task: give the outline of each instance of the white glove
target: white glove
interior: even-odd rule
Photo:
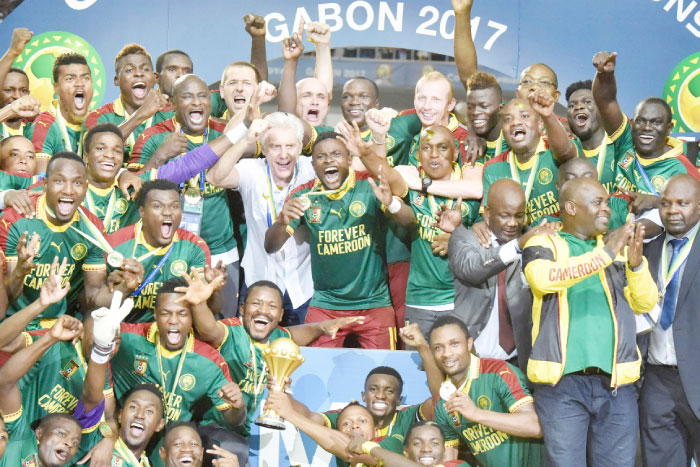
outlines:
[[[92,316],[94,321],[93,328],[93,340],[92,359],[98,363],[102,363],[106,362],[113,348],[120,329],[120,324],[130,312],[134,303],[132,298],[128,298],[121,304],[122,294],[120,291],[115,291],[112,300],[111,305],[109,309],[102,307],[93,311]]]

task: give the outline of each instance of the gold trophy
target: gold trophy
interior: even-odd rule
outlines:
[[[298,345],[292,339],[286,338],[278,338],[262,351],[263,358],[269,370],[269,375],[275,379],[276,385],[274,389],[284,391],[285,383],[286,379],[304,362],[304,358],[300,353]],[[263,411],[255,422],[257,425],[272,429],[285,430],[284,420],[272,409],[268,409]]]

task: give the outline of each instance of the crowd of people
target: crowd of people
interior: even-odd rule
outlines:
[[[155,61],[140,44],[126,44],[114,58],[114,82],[120,97],[91,111],[93,89],[90,65],[80,53],[58,55],[52,71],[56,100],[42,113],[25,72],[11,65],[33,36],[29,29],[15,29],[8,51],[0,59],[0,247],[3,263],[0,293],[0,466],[247,466],[252,422],[263,409],[272,409],[336,457],[337,466],[633,466],[688,466],[700,448],[700,362],[696,354],[700,315],[692,311],[697,291],[692,285],[700,268],[700,244],[694,244],[700,221],[700,173],[684,153],[684,143],[669,136],[673,126],[670,105],[658,97],[644,98],[628,117],[617,102],[616,53],[602,51],[592,56],[591,74],[565,88],[566,117],[553,112],[562,94],[555,71],[543,62],[522,70],[515,98],[506,102],[496,77],[478,69],[470,22],[472,0],[451,0],[455,15],[454,56],[467,101],[459,113],[452,82],[440,72],[428,72],[416,82],[414,101],[400,111],[382,106],[378,86],[362,76],[343,84],[340,122],[327,122],[334,78],[329,25],[308,23],[282,42],[284,66],[279,88],[268,83],[264,18],[245,14],[244,25],[251,38],[250,60],[225,65],[218,85],[209,86],[198,75],[186,50],[164,50]],[[401,407],[403,376],[386,365],[367,369],[363,392],[345,408],[316,414],[269,376],[262,351],[283,336],[302,346],[418,351],[431,396],[421,404]],[[297,80],[297,65],[307,38],[315,46],[315,76]],[[278,111],[261,115],[261,104],[275,105]]]

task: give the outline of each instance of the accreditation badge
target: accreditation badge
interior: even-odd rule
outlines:
[[[203,204],[204,200],[201,191],[196,187],[189,187],[181,197],[182,199],[182,215],[180,227],[196,235],[200,235],[203,210]]]

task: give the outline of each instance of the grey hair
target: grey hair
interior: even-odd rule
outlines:
[[[270,130],[264,134],[260,142],[262,146],[264,146],[271,131],[273,131],[279,127],[287,127],[293,129],[296,133],[298,141],[303,146],[304,128],[302,121],[293,114],[285,112],[274,112],[264,117],[264,120],[270,124]]]

